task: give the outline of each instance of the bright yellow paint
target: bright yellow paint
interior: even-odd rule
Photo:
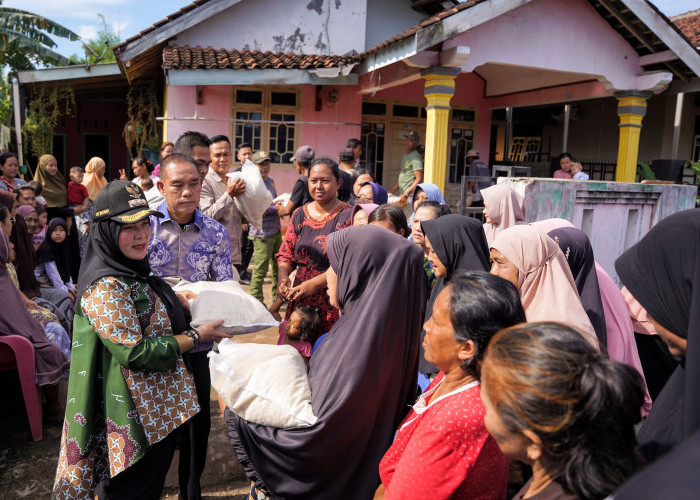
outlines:
[[[638,113],[629,113],[623,112],[618,114],[620,121],[619,132],[620,130],[617,163],[616,177],[615,180],[619,182],[635,182],[638,156],[640,132],[641,132],[642,120],[645,114],[647,98],[642,96],[626,96],[622,97],[618,97],[618,109],[634,106],[645,110]]]
[[[427,101],[426,111],[427,115],[426,128],[424,175],[425,182],[433,183],[439,187],[444,194],[447,166],[447,150],[449,141],[448,128],[450,109],[450,101],[454,93],[445,93],[445,86],[454,89],[456,75],[424,74],[425,84],[425,94]],[[434,93],[429,92],[431,87],[439,87],[439,91]]]
[[[167,83],[163,85],[165,85],[163,97],[163,104],[164,112],[163,116],[166,117],[168,116],[168,87]],[[167,134],[168,120],[163,120],[163,135],[162,142],[167,142]]]

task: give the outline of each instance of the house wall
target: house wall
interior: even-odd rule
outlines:
[[[410,2],[403,0],[369,0],[367,3],[367,13],[365,43],[365,49],[371,48],[419,23],[426,17],[424,13],[413,10],[410,6]]]
[[[360,53],[364,50],[365,34],[366,0],[313,0],[309,1],[250,0],[239,2],[212,18],[179,34],[174,42],[178,45],[185,45],[232,49],[242,49],[303,54],[333,54],[342,55],[354,51]]]
[[[77,106],[75,116],[65,118],[65,125],[58,123],[54,133],[65,136],[66,158],[66,164],[62,165],[59,158],[59,167],[65,173],[66,180],[68,170],[73,166],[84,166],[90,158],[85,158],[84,151],[84,144],[85,134],[109,135],[109,151],[105,151],[99,156],[104,159],[107,165],[106,176],[110,181],[119,177],[118,170],[125,168],[131,163],[122,135],[126,120],[126,104],[125,99],[102,99],[98,98],[82,99],[76,95]]]

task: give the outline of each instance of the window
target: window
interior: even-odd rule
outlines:
[[[236,120],[233,126],[232,135],[234,148],[239,144],[246,142],[251,144],[254,151],[261,150],[266,150],[275,164],[285,164],[289,162],[295,151],[296,147],[299,94],[296,90],[280,88],[266,88],[258,89],[243,88],[234,90],[234,116]]]
[[[473,148],[474,133],[471,128],[451,128],[449,160],[449,172],[448,183],[460,183],[463,175],[469,175],[468,170],[468,166],[466,162],[466,153]]]

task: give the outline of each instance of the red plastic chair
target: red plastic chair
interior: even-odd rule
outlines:
[[[0,336],[0,371],[17,370],[19,375],[24,401],[32,435],[33,441],[40,441],[42,437],[42,417],[40,391],[36,384],[35,359],[34,349],[30,341],[24,337],[15,335]]]

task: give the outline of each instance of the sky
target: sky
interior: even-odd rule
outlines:
[[[44,16],[69,28],[85,39],[94,38],[101,25],[97,14],[103,14],[123,41],[191,2],[187,0],[26,0],[4,0],[3,6],[23,9]],[[651,0],[668,17],[692,10],[700,8],[700,0]],[[55,37],[58,47],[54,50],[67,57],[73,54],[84,54],[80,42],[71,42]]]

